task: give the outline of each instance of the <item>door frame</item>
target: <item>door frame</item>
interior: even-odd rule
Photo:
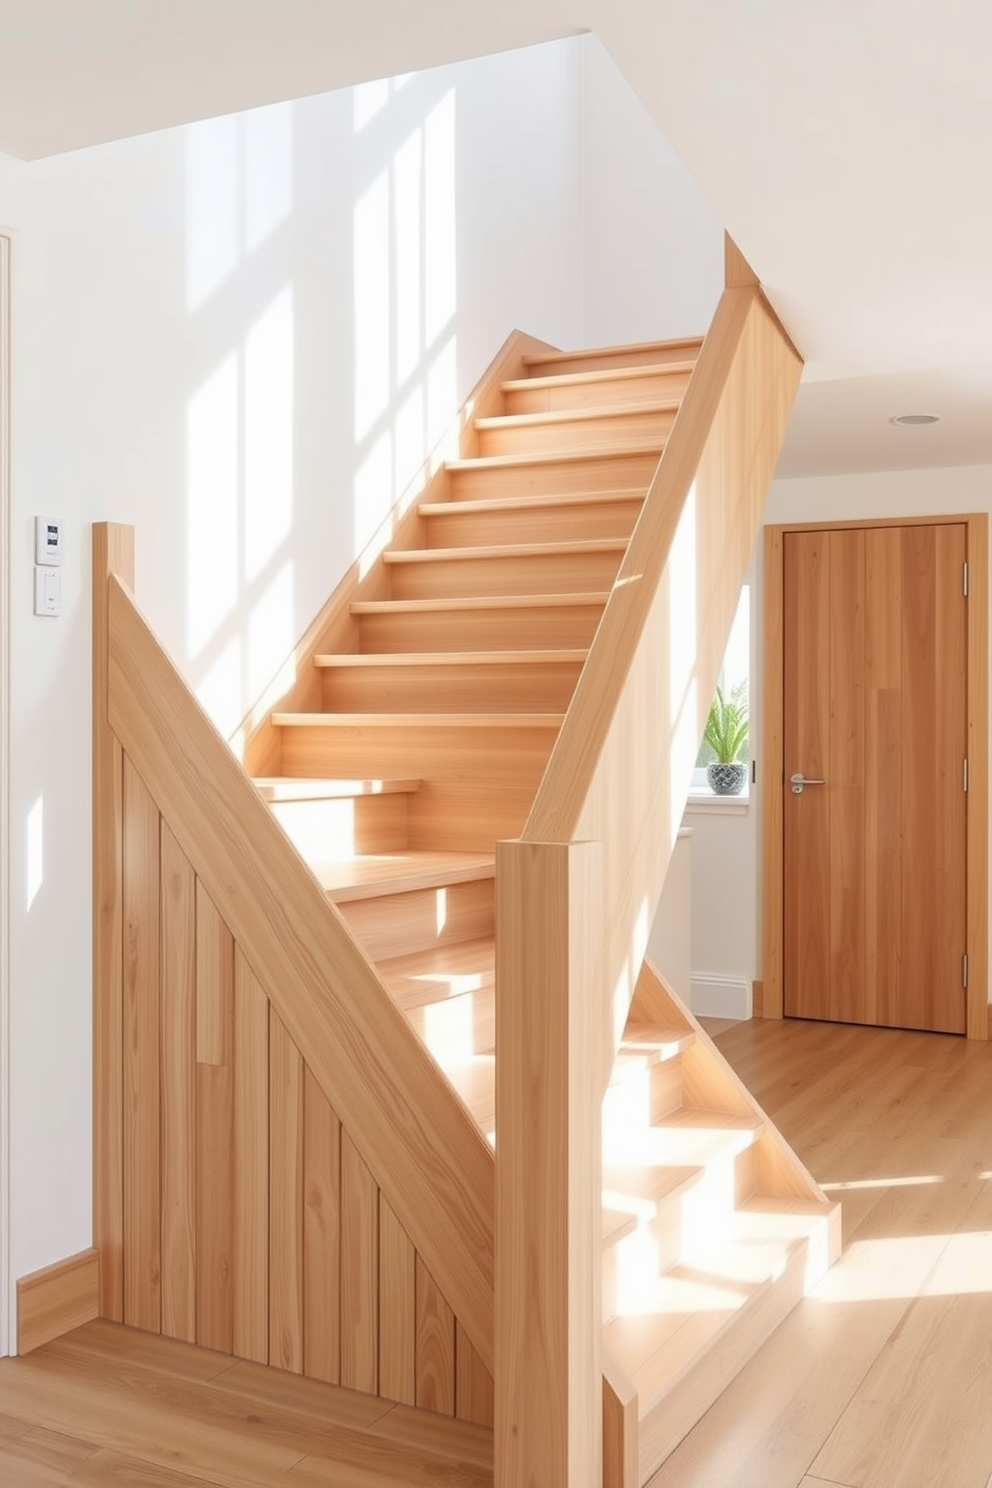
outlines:
[[[966,1037],[988,1041],[992,1014],[988,999],[989,680],[988,513],[833,521],[829,520],[769,525],[764,528],[763,564],[762,719],[759,778],[766,784],[762,792],[762,907],[763,1017],[783,1018],[784,856],[783,830],[784,742],[783,734],[784,654],[783,611],[784,589],[784,536],[791,532],[964,524],[968,570],[967,638],[967,705],[968,789],[966,797],[966,949],[968,957]]]

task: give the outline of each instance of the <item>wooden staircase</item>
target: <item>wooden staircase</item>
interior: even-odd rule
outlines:
[[[532,352],[523,357],[525,375],[500,379],[501,410],[474,419],[475,454],[448,462],[409,519],[405,544],[384,550],[375,581],[350,596],[337,626],[351,650],[313,649],[303,692],[319,706],[274,708],[258,735],[256,787],[349,926],[382,981],[492,1147],[496,1131],[495,842],[520,836],[691,375],[700,343],[684,341],[580,353]],[[645,1481],[837,1253],[839,1211],[823,1197],[686,1010],[646,965],[641,973],[603,1105],[602,1242],[603,1358],[607,1381],[605,1481],[624,1486]]]

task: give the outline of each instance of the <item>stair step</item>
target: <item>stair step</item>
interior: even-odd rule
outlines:
[[[498,647],[506,649],[547,649],[551,647],[589,647],[610,594],[601,591],[575,594],[499,596],[437,600],[386,600],[353,602],[351,612],[359,621],[363,654],[394,653],[408,647],[414,651],[463,649],[467,651]]]
[[[466,993],[484,993],[493,1009],[495,973],[493,937],[485,938],[386,959],[377,963],[379,973],[396,1001],[406,1011],[455,999]]]
[[[502,596],[599,591],[611,588],[628,543],[626,537],[587,541],[497,545],[492,547],[438,548],[387,551],[382,557],[391,574],[393,597],[397,599],[477,597],[482,594]]]
[[[493,854],[409,850],[401,852],[364,857],[345,862],[311,864],[313,869],[331,899],[336,903],[407,893],[423,889],[442,889],[456,883],[485,879],[492,880],[496,874]]]
[[[638,1132],[604,1132],[604,1161],[614,1165],[700,1167],[734,1158],[751,1146],[765,1130],[765,1120],[755,1114],[740,1115],[681,1106]]]
[[[411,793],[419,789],[422,783],[419,779],[370,779],[348,780],[282,776],[278,777],[254,777],[254,783],[263,799],[269,803],[292,802],[306,802]]]
[[[539,376],[503,381],[501,388],[507,413],[521,413],[604,405],[619,402],[627,403],[650,402],[669,393],[683,395],[695,363],[695,357],[682,360]]]
[[[636,446],[658,439],[667,439],[680,404],[680,396],[670,396],[647,403],[621,404],[525,413],[510,413],[495,417],[477,418],[474,423],[480,456],[546,453],[555,450],[573,452],[586,448],[621,448],[628,444]]]
[[[293,713],[275,712],[271,716],[272,725],[285,728],[324,728],[328,729],[351,728],[399,728],[414,730],[419,728],[460,727],[476,729],[543,729],[560,727],[563,715],[559,713],[540,713],[532,712],[511,714],[475,712],[440,714],[418,712],[388,713]]]
[[[427,521],[427,544],[432,547],[508,542],[552,542],[566,539],[629,538],[644,502],[644,489],[542,496],[508,496],[461,501],[421,503],[417,511]]]
[[[656,1025],[628,1024],[621,1040],[618,1057],[647,1059],[653,1062],[660,1062],[674,1058],[683,1053],[695,1042],[695,1031],[691,1029],[669,1028]]]
[[[337,899],[338,906],[371,960],[376,963],[484,938],[494,938],[494,872],[491,852],[473,874],[455,876],[442,868],[433,881],[411,888],[406,878],[360,898]],[[417,863],[425,867],[421,853]],[[451,862],[450,853],[443,861]]]
[[[653,477],[665,443],[664,436],[621,447],[606,447],[575,451],[484,456],[446,462],[451,495],[456,500],[508,496],[569,494],[578,489],[585,491],[615,490],[621,487],[640,487],[645,492]]]
[[[517,713],[552,707],[565,712],[587,654],[583,648],[556,650],[532,650],[317,656],[313,662],[322,672],[323,707],[328,711],[401,711],[414,709],[425,712],[492,711],[496,706]]]
[[[523,365],[530,369],[546,368],[549,375],[596,370],[612,370],[625,367],[661,364],[674,361],[683,361],[696,358],[702,345],[702,336],[581,350],[528,353],[522,357]]]

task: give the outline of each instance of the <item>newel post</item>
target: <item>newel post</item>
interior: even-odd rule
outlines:
[[[99,523],[92,528],[93,613],[92,618],[92,707],[93,995],[93,1150],[94,1172],[93,1243],[99,1253],[99,1315],[115,1321],[124,1321],[123,1239],[124,1235],[123,1200],[123,753],[108,723],[109,666],[108,579],[112,573],[134,588],[134,528],[123,524]]]
[[[547,844],[516,841],[497,844],[497,1009],[495,1311],[495,1488],[599,1488],[602,1481],[601,1210],[602,995],[598,977],[602,940],[601,844],[597,843]]]

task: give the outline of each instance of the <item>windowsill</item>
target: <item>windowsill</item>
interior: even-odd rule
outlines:
[[[711,792],[695,788],[690,791],[685,809],[686,813],[719,814],[742,816],[747,816],[750,802],[748,793],[744,792],[736,796],[721,796]]]

